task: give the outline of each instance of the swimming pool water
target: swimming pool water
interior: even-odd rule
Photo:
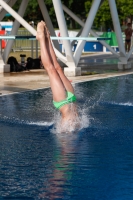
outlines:
[[[32,91],[0,97],[0,200],[9,199],[46,199],[99,200],[128,200],[133,199],[133,75],[124,76],[75,84],[75,91],[77,96],[80,115],[84,128],[76,133],[64,134],[62,135],[53,130],[55,120],[56,122],[57,113],[53,107],[52,102],[52,95],[50,89]]]

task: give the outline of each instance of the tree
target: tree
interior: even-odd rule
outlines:
[[[116,0],[118,10],[120,21],[126,20],[128,17],[132,20],[131,21],[133,20],[133,0]]]
[[[36,23],[41,20],[43,19],[40,8],[39,9],[38,1],[36,0],[30,0],[28,4],[28,6],[26,10],[24,15],[24,19],[29,22],[30,21],[34,21]],[[13,8],[17,13],[21,4],[22,0],[17,0],[17,1],[13,7]],[[7,17],[2,20],[13,19],[13,17],[7,18]]]
[[[86,19],[85,4],[85,0],[72,0],[66,1],[64,0],[64,5],[65,5],[76,15],[82,20],[84,21]],[[71,22],[71,26],[73,26],[70,28],[76,28],[77,23],[75,23],[75,21],[71,18],[70,17]]]
[[[112,21],[111,17],[110,10],[108,2],[108,0],[104,0],[104,1],[100,7],[95,17],[94,24],[95,27],[98,28],[103,27],[105,29],[110,27],[111,29],[112,27]],[[88,15],[89,11],[91,8],[93,1],[93,0],[89,1],[86,1],[85,3],[85,7],[86,15]]]
[[[91,8],[93,1],[94,0],[61,0],[61,2],[69,8],[73,13],[77,15],[80,19],[85,21]],[[108,0],[104,0],[103,4],[100,7],[97,13],[94,21],[94,25],[97,29],[101,27],[101,26],[104,27],[105,30],[109,28],[113,28],[112,18],[110,12],[110,10]],[[132,19],[131,20],[133,19],[133,0],[116,0],[117,8],[120,21],[121,24],[122,22],[122,21],[127,19],[128,17]],[[25,12],[24,19],[29,22],[29,21],[33,21],[36,23],[41,20],[43,19],[40,8],[39,9],[38,1],[36,0],[30,0],[27,8]],[[44,1],[50,16],[52,22],[54,26],[54,27],[58,27],[58,25],[56,17],[52,0],[41,0]],[[70,27],[71,24],[71,28],[76,28],[77,24],[72,18],[65,13],[64,12],[67,23]],[[17,2],[13,7],[17,12],[18,10],[22,0],[17,0]]]
[[[24,18],[28,21],[34,21],[35,25],[36,24],[43,19],[41,11],[37,0],[30,0],[28,4],[28,6],[25,12]]]
[[[108,28],[113,28],[113,24],[112,19],[110,12],[110,10],[108,0],[104,0],[104,1],[97,13],[94,21],[94,26],[95,24],[96,28],[99,28],[100,26],[104,26],[106,30]],[[116,0],[117,9],[120,21],[120,23],[128,17],[133,18],[133,0]],[[93,1],[94,0],[89,0],[85,2],[85,6],[86,16],[87,16],[90,9],[92,5]]]
[[[71,10],[78,16],[82,19],[84,19],[86,15],[85,10],[84,4],[85,0],[69,0],[67,1],[65,0],[60,1]],[[55,13],[53,5],[52,0],[45,0],[45,3],[47,7],[48,11],[52,21],[55,26],[56,28],[57,26],[57,22]],[[76,28],[76,24],[74,20],[64,12],[65,17],[68,24],[71,23],[72,28]]]

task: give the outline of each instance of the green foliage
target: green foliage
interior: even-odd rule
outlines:
[[[94,26],[97,28],[100,28],[98,27],[103,26],[105,28],[112,28],[112,21],[111,17],[110,10],[108,2],[108,0],[104,0],[104,1],[101,5],[96,15],[94,22]],[[87,14],[85,15],[88,15],[89,11],[91,8],[93,2],[92,0],[90,1],[86,1],[85,4],[85,9]]]
[[[28,20],[29,21],[34,21],[36,25],[37,23],[37,22],[43,19],[40,8],[38,4],[38,1],[36,0],[30,0],[28,4],[28,6],[25,13],[24,18]]]
[[[103,26],[106,28],[104,29],[111,28],[113,29],[113,25],[112,18],[110,12],[110,10],[108,0],[104,0],[103,4],[100,7],[99,11],[98,11],[94,21],[94,25],[98,28],[101,26]],[[116,0],[116,4],[119,17],[120,22],[121,24],[124,19],[125,21],[127,17],[130,17],[132,20],[133,12],[133,0]],[[92,5],[93,1],[94,0],[89,0],[85,2],[85,6],[86,16],[87,17],[89,11]]]
[[[130,17],[132,20],[133,14],[133,0],[116,0],[118,10],[120,19],[123,20],[124,20],[128,17]]]
[[[61,2],[72,11],[75,13],[73,14],[75,14],[82,19],[84,19],[86,15],[85,10],[84,4],[84,0],[71,0],[65,1],[67,0],[62,0]],[[47,8],[52,21],[55,27],[57,27],[57,22],[55,13],[53,5],[52,0],[45,0],[45,3]],[[70,25],[70,22],[72,27],[72,28],[76,28],[76,25],[74,20],[65,13],[64,12],[65,16],[65,18],[68,20],[66,20],[68,25]]]

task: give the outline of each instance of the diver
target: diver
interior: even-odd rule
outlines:
[[[125,37],[126,35],[125,40],[125,48],[126,52],[129,52],[130,50],[131,45],[131,41],[132,33],[133,31],[131,27],[131,23],[129,23],[128,22],[127,27],[125,30]]]
[[[71,127],[71,130],[74,130],[80,127],[80,122],[77,110],[77,107],[75,103],[76,101],[76,97],[74,93],[74,89],[72,85],[65,75],[57,60],[51,41],[50,36],[50,34],[46,25],[45,22],[42,21],[38,23],[37,28],[37,33],[36,38],[39,42],[40,43],[41,57],[42,62],[44,67],[48,74],[50,82],[50,84],[53,96],[53,103],[56,109],[60,109],[59,110],[61,114],[61,125],[63,132],[67,130]]]

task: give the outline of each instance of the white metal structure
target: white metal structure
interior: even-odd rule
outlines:
[[[94,37],[98,37],[98,36],[95,32],[91,30],[92,25],[97,12],[100,6],[104,1],[105,0],[94,0],[85,23],[78,18],[75,14],[64,5],[62,5],[61,0],[52,0],[56,15],[59,27],[61,34],[62,37],[67,38],[68,36],[68,32],[64,15],[64,11],[84,28],[81,32],[80,37],[84,38],[88,37],[89,33],[91,33]],[[73,76],[80,75],[81,71],[80,67],[77,67],[85,44],[85,40],[78,40],[78,42],[76,50],[74,54],[72,52],[71,44],[70,40],[65,39],[64,41],[63,39],[63,44],[65,51],[66,55],[62,55],[62,54],[59,49],[59,45],[57,40],[53,40],[54,48],[56,54],[59,59],[69,67],[65,69],[65,73],[69,76]],[[23,19],[24,13],[25,10],[28,5],[29,0],[23,0],[17,13],[12,8],[12,7],[16,2],[17,4],[17,0],[0,0],[0,20],[2,20],[6,13],[7,12],[11,14],[15,19],[15,20],[11,34],[12,35],[16,35],[20,25],[21,23],[32,35],[36,36],[36,30]],[[104,41],[98,41],[100,42],[119,58],[120,62],[118,68],[122,69],[126,67],[126,65],[128,69],[128,60],[133,52],[133,48],[131,48],[130,53],[126,54],[123,41],[122,36],[119,19],[118,16],[116,4],[115,0],[108,0],[114,26],[114,30],[116,33],[118,44],[119,49],[119,53],[118,53]],[[52,36],[55,37],[55,31],[48,13],[48,11],[43,0],[35,0],[39,2],[38,3],[45,21],[49,29]],[[3,56],[3,58],[1,55],[0,64],[0,72],[8,71],[8,69],[5,64],[9,54],[12,48],[13,42],[13,40],[9,40],[4,51]]]

